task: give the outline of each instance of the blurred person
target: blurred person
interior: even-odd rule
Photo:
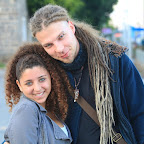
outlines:
[[[67,100],[67,95],[70,90],[70,85],[67,77],[65,73],[50,56],[48,56],[41,58],[40,53],[44,50],[40,44],[26,44],[21,46],[19,50],[9,62],[7,67],[6,78],[5,82],[6,82],[5,88],[6,96],[6,100],[9,106],[13,110],[9,124],[4,136],[6,142],[13,144],[31,144],[29,143],[38,144],[71,144],[72,140],[70,132],[68,128],[64,122],[67,112],[68,107]],[[63,84],[67,84],[67,87]]]
[[[132,44],[133,54],[132,56],[135,60],[136,56],[136,50],[138,47],[137,43],[134,41]]]
[[[142,46],[142,50],[144,50],[144,40],[143,38],[141,42]]]

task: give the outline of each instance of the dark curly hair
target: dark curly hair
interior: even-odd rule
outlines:
[[[13,106],[19,102],[21,96],[21,92],[18,87],[16,83],[16,80],[19,79],[20,75],[17,71],[21,70],[22,71],[26,68],[17,69],[16,71],[16,67],[18,67],[20,68],[17,64],[19,60],[23,57],[24,57],[32,55],[37,55],[42,60],[42,64],[41,65],[46,68],[49,73],[51,77],[51,92],[47,100],[46,101],[46,109],[50,111],[58,116],[63,120],[65,120],[67,113],[68,108],[67,99],[68,95],[73,92],[72,88],[69,82],[67,75],[64,70],[60,67],[59,63],[48,55],[43,48],[39,43],[29,43],[22,45],[15,54],[10,60],[7,65],[6,69],[5,82],[5,91],[6,95],[5,98],[7,103],[10,108],[11,111],[13,107]],[[37,61],[34,65],[36,66],[38,63]]]

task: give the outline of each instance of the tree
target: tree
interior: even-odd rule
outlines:
[[[84,21],[89,23],[98,28],[96,29],[100,29],[103,25],[103,24],[107,23],[109,19],[109,15],[113,10],[113,5],[117,3],[118,0],[27,0],[27,3],[29,15],[31,17],[37,9],[38,9],[49,3],[54,4],[56,4],[65,7],[68,11],[72,18]]]
[[[27,0],[27,4],[29,16],[30,17],[33,15],[36,10],[50,3],[52,4],[56,4],[62,6],[66,8],[71,16],[72,17],[78,12],[80,8],[84,6],[84,4],[81,0],[77,0],[75,3],[75,0]]]
[[[117,3],[118,0],[82,0],[85,4],[80,10],[78,14],[77,12],[77,17],[80,19],[85,21],[93,25],[94,26],[96,26],[99,30],[103,25],[103,24],[107,23],[109,19],[109,15],[113,10],[113,5]],[[82,14],[81,12],[82,10]]]

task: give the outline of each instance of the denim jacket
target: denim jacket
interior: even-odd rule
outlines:
[[[72,141],[71,135],[67,125],[66,128],[68,132],[68,136],[66,136],[66,135],[60,127],[52,120],[46,115],[46,111],[42,106],[35,102],[23,96],[20,100],[20,101],[15,107],[12,114],[8,127],[6,130],[5,135],[4,134],[5,141],[10,142],[10,144],[56,144],[70,144]]]

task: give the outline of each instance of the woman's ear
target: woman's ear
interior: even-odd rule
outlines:
[[[22,92],[22,89],[19,81],[17,80],[16,79],[16,84],[17,84],[21,92]]]

